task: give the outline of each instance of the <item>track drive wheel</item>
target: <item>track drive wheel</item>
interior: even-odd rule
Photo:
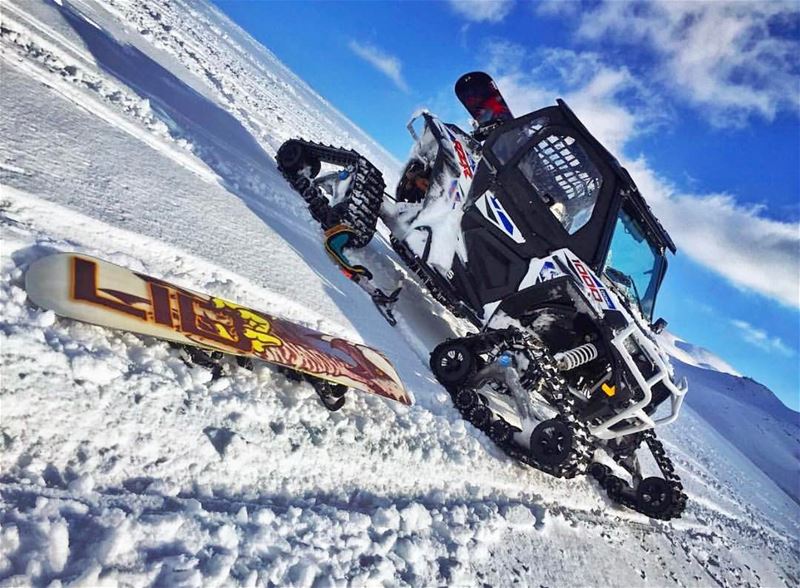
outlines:
[[[476,358],[470,349],[463,343],[456,341],[445,341],[437,346],[430,355],[430,366],[433,373],[440,383],[448,387],[463,384],[476,370]]]
[[[536,426],[530,437],[530,447],[531,457],[538,463],[549,466],[559,466],[570,457],[573,441],[573,432],[567,424],[558,418],[544,420]]]
[[[657,477],[649,477],[642,480],[637,487],[636,494],[637,506],[642,512],[651,516],[660,514],[672,508],[672,498],[673,494],[671,485],[664,479]]]
[[[311,177],[316,177],[321,169],[321,162],[308,153],[300,141],[291,140],[286,142],[280,147],[276,156],[277,163],[281,169],[289,173],[295,173],[300,171],[303,167],[308,166],[311,168]]]

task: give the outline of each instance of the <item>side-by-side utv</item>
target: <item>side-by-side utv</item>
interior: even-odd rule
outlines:
[[[393,197],[384,193],[383,175],[360,154],[294,138],[282,145],[276,157],[280,169],[326,231],[328,251],[356,281],[360,281],[378,304],[389,305],[395,300],[371,284],[368,269],[350,265],[342,247],[361,248],[372,238],[379,217],[390,230],[392,247],[438,302],[479,329],[475,335],[443,341],[431,353],[430,366],[463,415],[514,458],[560,478],[589,472],[606,490],[610,499],[657,519],[679,517],[687,501],[680,482],[653,429],[676,419],[687,388],[673,381],[671,365],[657,338],[666,322],[654,319],[655,300],[667,267],[667,251],[676,252],[674,244],[618,161],[594,138],[563,101],[514,119],[488,75],[475,72],[461,77],[455,91],[476,121],[470,134],[423,111],[408,123],[415,145]]]

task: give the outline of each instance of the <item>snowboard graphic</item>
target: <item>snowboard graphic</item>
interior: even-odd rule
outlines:
[[[505,101],[492,78],[484,72],[472,72],[462,75],[455,85],[455,92],[458,98],[476,122],[481,126],[510,120],[514,118]]]
[[[287,320],[241,306],[223,299],[191,291],[162,280],[134,272],[120,266],[84,255],[65,253],[47,256],[32,263],[25,277],[25,287],[32,302],[61,316],[228,354],[258,359],[348,387],[376,394],[409,405],[411,400],[392,365],[384,355],[370,347],[309,329]]]

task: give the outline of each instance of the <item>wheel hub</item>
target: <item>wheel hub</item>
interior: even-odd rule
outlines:
[[[530,446],[532,456],[540,463],[553,466],[563,463],[568,456],[572,447],[572,433],[569,427],[563,422],[557,419],[549,419],[538,424],[531,435]]]
[[[641,508],[646,512],[657,513],[662,511],[670,505],[671,501],[671,490],[669,485],[664,479],[656,477],[648,477],[641,481],[637,489],[637,499]]]

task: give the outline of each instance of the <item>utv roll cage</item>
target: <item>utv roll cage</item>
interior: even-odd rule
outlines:
[[[482,158],[491,172],[488,179],[477,176],[469,199],[474,201],[487,189],[503,190],[511,199],[519,223],[530,224],[523,231],[544,241],[544,252],[527,251],[532,256],[567,248],[587,263],[596,274],[602,274],[606,264],[620,209],[640,224],[646,239],[656,250],[661,261],[655,268],[653,304],[667,269],[666,250],[676,253],[676,246],[644,200],[626,169],[586,128],[562,99],[555,104],[504,123],[491,132],[482,145]],[[671,382],[669,368],[658,352],[657,346],[632,323],[610,339],[618,360],[626,365],[642,395],[639,400],[593,429],[593,434],[601,438],[619,437],[671,422],[677,417],[686,389]],[[589,211],[578,223],[567,222],[554,213],[553,207],[560,204],[552,192],[564,191],[567,199],[586,199],[590,206]],[[498,306],[509,316],[523,315],[529,308],[538,306],[534,288],[510,296]],[[643,350],[654,361],[647,378],[642,374],[629,348]],[[657,418],[651,414],[666,392],[672,400],[668,416]],[[548,282],[546,297],[553,297],[560,287],[570,289],[570,280],[564,278],[563,283]],[[538,170],[524,170],[525,159],[533,158]],[[579,292],[573,292],[563,298],[577,300]],[[664,386],[661,393],[656,392],[656,386]]]
[[[590,218],[571,235],[553,215],[548,207],[550,194],[540,193],[523,204],[531,206],[537,215],[538,236],[547,241],[550,251],[567,247],[588,263],[595,272],[600,273],[606,261],[615,224],[612,220],[623,205],[630,216],[639,221],[646,230],[647,238],[663,253],[668,249],[675,254],[676,246],[644,200],[626,169],[617,160],[586,128],[564,101],[558,98],[557,105],[540,109],[502,124],[491,133],[483,144],[483,159],[490,167],[498,183],[512,196],[538,191],[519,169],[520,161],[538,148],[540,158],[546,158],[549,172],[560,175],[562,188],[575,190],[578,181],[574,169],[583,163],[570,157],[569,151],[579,150],[584,153],[599,176],[597,195]],[[574,140],[568,146],[556,138]],[[663,278],[664,268],[658,282]]]

